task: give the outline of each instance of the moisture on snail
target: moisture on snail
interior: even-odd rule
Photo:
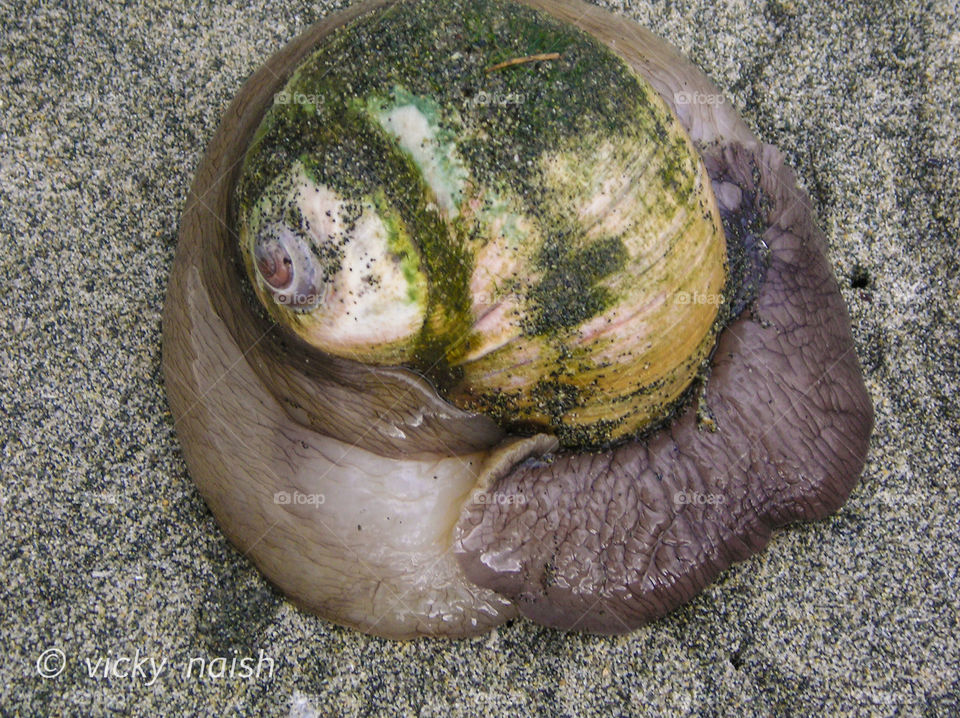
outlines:
[[[247,83],[228,112],[198,172],[184,218],[164,318],[164,365],[174,417],[190,472],[227,534],[291,599],[331,620],[388,637],[473,635],[520,613],[548,626],[607,633],[628,631],[690,599],[725,566],[762,548],[776,525],[826,514],[841,505],[863,466],[872,420],[844,308],[806,199],[776,150],[755,140],[727,103],[683,102],[684,98],[719,95],[702,73],[650,34],[623,19],[575,1],[514,3],[504,0],[365,2],[322,22],[284,49]]]

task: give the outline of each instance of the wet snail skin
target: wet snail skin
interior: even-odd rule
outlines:
[[[729,565],[763,548],[775,527],[828,514],[842,505],[863,467],[873,420],[843,304],[807,199],[777,149],[756,140],[727,102],[700,102],[721,95],[702,73],[663,42],[626,19],[577,1],[409,0],[361,3],[318,23],[270,59],[242,88],[206,151],[187,201],[164,314],[164,370],[176,428],[191,475],[227,536],[295,603],[335,622],[387,637],[471,636],[520,614],[547,626],[602,633],[624,633],[686,602]]]

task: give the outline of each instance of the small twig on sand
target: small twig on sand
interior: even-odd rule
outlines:
[[[516,65],[531,62],[545,60],[552,60],[560,58],[560,53],[546,53],[514,58],[491,66],[485,69],[486,74],[497,70]]]

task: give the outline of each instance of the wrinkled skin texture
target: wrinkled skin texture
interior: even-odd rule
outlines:
[[[842,505],[863,467],[873,418],[850,334],[849,321],[807,198],[775,149],[756,140],[727,103],[676,104],[677,93],[719,94],[702,73],[647,31],[600,9],[569,0],[561,3],[529,2],[586,29],[618,51],[672,106],[702,153],[729,229],[746,228],[737,240],[769,248],[766,264],[755,260],[750,270],[760,281],[755,301],[720,334],[703,400],[716,430],[698,424],[695,404],[648,437],[604,453],[558,452],[554,438],[507,439],[491,421],[454,409],[437,397],[429,385],[402,369],[375,369],[314,353],[267,321],[246,296],[230,230],[229,196],[244,149],[274,93],[303,56],[335,27],[382,3],[365,3],[320,23],[281,51],[242,89],[209,147],[187,203],[164,316],[164,367],[172,411],[190,472],[228,537],[296,603],[337,622],[389,637],[474,635],[519,613],[551,627],[606,633],[626,632],[688,601],[725,567],[763,548],[775,528],[795,520],[822,518]],[[277,501],[277,492],[324,496],[321,505]]]

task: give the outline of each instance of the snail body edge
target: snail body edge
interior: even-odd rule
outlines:
[[[662,96],[689,134],[713,185],[728,242],[737,241],[743,261],[729,268],[750,291],[716,342],[700,402],[689,402],[651,434],[595,451],[565,447],[549,432],[516,437],[499,416],[484,416],[437,396],[435,383],[414,372],[315,351],[297,336],[277,330],[257,305],[227,226],[241,159],[285,79],[331,32],[368,13],[384,12],[384,3],[365,3],[323,21],[281,51],[243,87],[208,148],[187,202],[164,315],[164,369],[175,423],[190,473],[229,538],[296,603],[339,623],[384,636],[470,635],[520,614],[550,626],[607,633],[627,631],[690,599],[724,567],[762,548],[774,526],[835,511],[852,487],[864,461],[873,416],[852,347],[849,322],[806,199],[776,150],[755,140],[727,103],[677,105],[676,93],[717,93],[705,77],[666,45],[626,20],[576,2],[530,4],[583,29],[609,45]]]

